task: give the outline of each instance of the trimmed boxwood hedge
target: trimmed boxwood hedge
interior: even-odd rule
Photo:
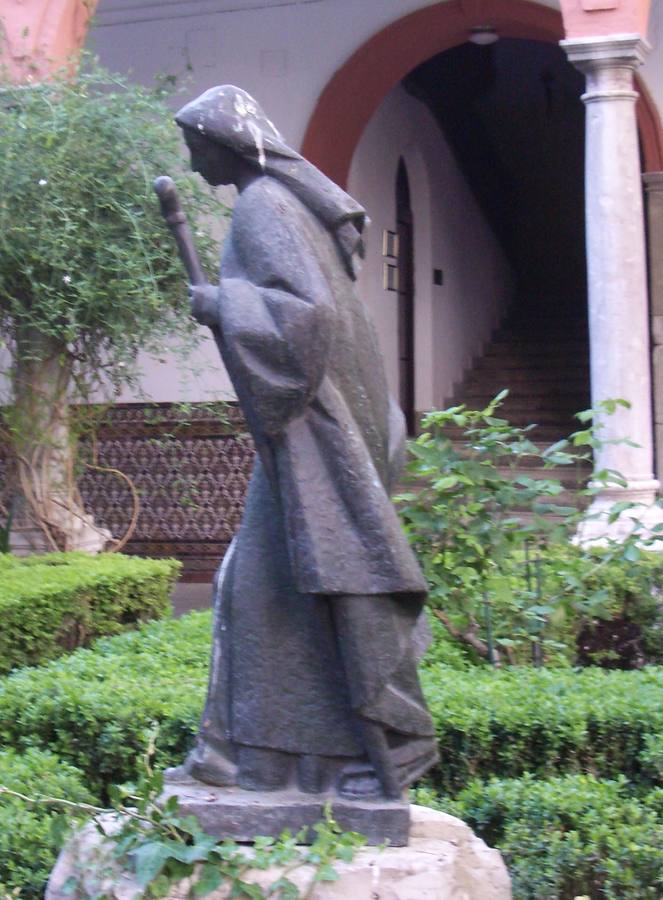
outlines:
[[[181,564],[174,560],[152,560],[113,554],[89,555],[81,553],[55,553],[23,558],[0,553],[0,675],[20,666],[32,665],[51,660],[102,635],[116,634],[141,622],[166,615],[170,610],[170,594]]]
[[[441,800],[423,788],[413,793],[416,801],[442,809],[465,820],[488,843],[501,849],[512,876],[516,900],[570,900],[581,897],[604,900],[658,900],[663,894],[663,790],[659,788],[638,796],[632,793],[625,778],[601,781],[590,775],[568,775],[543,781],[527,775],[520,779],[473,781],[453,800]]]
[[[43,897],[43,889],[60,847],[65,831],[83,817],[65,813],[55,808],[29,804],[5,794],[0,794],[0,896],[9,895],[10,891],[20,889],[20,898]],[[37,796],[63,798],[79,803],[95,802],[83,783],[82,773],[61,761],[53,754],[30,749],[21,755],[9,748],[0,752],[0,784],[11,790],[33,797]]]
[[[438,734],[441,760],[432,777],[437,790],[453,794],[475,776],[516,777],[529,771],[543,777],[572,772],[590,772],[602,778],[614,778],[622,774],[634,782],[655,783],[661,779],[661,760],[655,750],[663,738],[663,667],[651,667],[638,671],[624,671],[516,668],[497,672],[479,668],[466,672],[454,672],[445,666],[433,665],[421,670],[424,689]]]
[[[649,668],[642,671],[491,669],[458,670],[436,662],[422,668],[422,681],[439,736],[441,761],[431,776],[436,789],[448,794],[456,793],[474,776],[516,777],[530,771],[542,777],[571,772],[590,772],[606,779],[623,775],[636,783],[660,783],[661,758],[657,751],[663,731],[663,668]],[[25,669],[0,680],[0,744],[48,748],[85,772],[91,784],[99,787],[135,777],[146,735],[154,723],[160,723],[158,763],[165,765],[182,758],[196,730],[204,698],[210,645],[210,612],[144,625],[139,631],[98,641],[93,649],[81,650],[36,670]]]
[[[118,636],[98,640],[93,648],[80,650],[40,668],[20,670],[0,680],[0,745],[49,749],[85,772],[87,783],[102,793],[105,786],[134,778],[139,770],[148,734],[156,723],[160,725],[157,764],[164,766],[182,759],[198,726],[206,684],[211,637],[210,613],[191,613],[179,620],[162,620]]]
[[[567,889],[596,898],[660,896],[655,868],[659,863],[660,822],[663,814],[663,736],[663,667],[630,672],[596,670],[466,669],[440,663],[445,654],[430,654],[421,674],[439,736],[442,760],[431,775],[429,791],[419,791],[418,801],[435,803],[462,817],[505,853],[515,880],[518,898],[567,898]],[[140,770],[148,734],[159,724],[157,766],[181,761],[197,728],[205,691],[211,635],[209,611],[144,625],[137,631],[98,640],[92,649],[82,649],[40,668],[24,669],[0,679],[0,743],[26,753],[27,770],[13,773],[30,781],[27,792],[72,795],[67,784],[45,787],[49,772],[38,751],[51,750],[63,760],[61,772],[83,778],[87,787],[103,803],[108,784],[134,779]],[[15,866],[29,870],[33,857],[46,872],[55,849],[49,837],[30,819],[25,826],[37,843],[17,844]],[[568,775],[568,771],[601,775],[608,783],[584,774]],[[455,801],[438,799],[442,794],[457,795]],[[472,782],[477,775],[489,782]]]

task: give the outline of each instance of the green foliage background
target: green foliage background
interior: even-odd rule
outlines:
[[[132,378],[137,350],[157,352],[192,339],[194,325],[188,314],[185,280],[171,237],[162,221],[152,183],[157,174],[172,174],[196,234],[203,262],[216,268],[214,243],[196,224],[212,207],[210,194],[188,173],[180,135],[161,92],[150,92],[98,67],[88,57],[74,77],[64,73],[47,83],[27,86],[2,85],[0,92],[0,332],[13,350],[18,329],[29,327],[63,345],[63,352],[75,361],[79,386],[85,395],[102,376],[115,385]]]
[[[422,422],[422,432],[410,445],[412,459],[407,467],[414,489],[397,497],[403,522],[429,583],[429,604],[455,640],[457,648],[475,660],[488,657],[519,664],[575,664],[580,657],[580,639],[597,632],[603,623],[613,623],[614,641],[605,627],[596,647],[583,654],[596,664],[627,668],[663,662],[663,610],[660,586],[663,580],[663,554],[647,551],[662,531],[647,536],[636,529],[625,541],[608,540],[605,547],[576,546],[571,543],[589,501],[604,486],[624,482],[617,472],[592,473],[592,484],[582,486],[588,477],[590,450],[601,445],[596,428],[585,428],[547,447],[534,442],[532,427],[514,426],[499,415],[499,405],[508,392],[503,391],[482,411],[460,406],[429,413]],[[610,517],[638,515],[638,504],[615,503]],[[566,489],[560,478],[576,482],[574,495],[579,507],[562,505]],[[609,415],[621,401],[606,401],[597,412]],[[586,426],[598,413],[590,409],[577,415]],[[459,428],[463,439],[452,439]]]
[[[19,799],[0,795],[0,896],[4,897],[10,891],[20,890],[20,898],[42,898],[45,885],[67,829],[85,817],[58,809],[30,806]],[[51,753],[29,749],[21,752],[11,749],[0,750],[0,784],[11,790],[31,796],[65,797],[72,802],[85,803],[94,799],[84,784],[80,772]]]
[[[472,665],[454,654],[442,633],[422,667],[423,686],[436,726],[442,760],[413,799],[461,815],[487,840],[503,850],[514,877],[515,896],[524,900],[589,896],[594,900],[659,896],[663,804],[663,668],[651,666],[639,672],[516,667],[502,671]],[[0,745],[23,752],[49,751],[78,772],[97,802],[106,802],[111,784],[135,780],[141,771],[143,755],[156,723],[159,729],[156,762],[160,768],[181,761],[196,733],[206,685],[211,625],[210,611],[143,625],[138,631],[99,640],[94,648],[80,650],[40,668],[20,670],[0,680]],[[22,866],[29,868],[33,844],[26,840],[26,851],[18,850]],[[18,884],[0,865],[0,881]],[[32,773],[23,773],[32,788]],[[43,853],[55,853],[49,843]]]
[[[167,615],[170,611],[170,594],[182,565],[171,559],[155,560],[112,554],[103,554],[95,557],[82,553],[55,553],[22,558],[0,553],[0,675],[20,666],[33,665],[53,659],[79,646],[86,646],[97,637],[119,633],[141,622]]]

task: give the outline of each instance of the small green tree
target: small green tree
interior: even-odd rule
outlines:
[[[663,568],[660,555],[645,552],[647,548],[660,549],[661,525],[649,532],[637,524],[642,505],[617,501],[609,512],[612,521],[625,512],[634,518],[632,533],[619,541],[611,539],[602,547],[572,546],[581,519],[589,514],[583,507],[605,485],[626,484],[620,474],[611,470],[593,471],[591,484],[583,486],[589,474],[590,451],[602,445],[595,413],[610,414],[626,401],[606,400],[597,409],[576,414],[585,428],[545,448],[531,438],[533,426],[517,427],[499,416],[499,408],[508,391],[502,391],[483,410],[472,410],[463,405],[425,415],[421,435],[409,445],[412,458],[407,468],[417,490],[399,496],[402,519],[429,583],[431,608],[451,636],[477,655],[498,663],[503,653],[511,663],[524,662],[530,655],[536,665],[543,664],[544,652],[556,658],[577,659],[576,639],[581,631],[588,635],[586,659],[592,646],[591,633],[605,623],[637,635],[626,656],[659,659],[660,601],[654,590]],[[579,506],[561,506],[565,488],[558,476],[564,466],[570,483]],[[462,441],[454,441],[449,429],[461,429]]]
[[[5,409],[6,436],[14,452],[16,493],[23,531],[40,534],[46,546],[72,550],[95,538],[95,530],[76,490],[76,445],[81,423],[70,415],[73,405],[113,396],[120,386],[135,380],[138,350],[156,353],[193,341],[194,329],[188,310],[184,276],[152,190],[153,178],[163,173],[175,175],[185,207],[197,216],[208,215],[210,198],[185,171],[181,142],[162,92],[149,92],[84,60],[84,67],[35,86],[2,85],[0,92],[0,335],[7,352],[8,394]],[[200,233],[202,260],[211,263],[212,241]]]

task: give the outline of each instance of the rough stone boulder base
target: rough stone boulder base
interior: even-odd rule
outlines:
[[[450,815],[412,805],[409,847],[380,849],[368,848],[359,851],[351,863],[336,862],[334,866],[339,876],[337,881],[317,884],[308,896],[311,900],[511,900],[510,877],[499,852],[486,846],[467,825]],[[62,853],[51,876],[45,900],[62,900],[103,894],[110,900],[132,900],[141,893],[130,875],[123,872],[112,858],[112,847],[102,841],[93,826],[88,826],[75,836]],[[288,876],[304,896],[314,876],[313,867],[294,869]],[[246,879],[266,888],[278,878],[282,870],[274,869],[250,874]],[[190,881],[182,881],[167,894],[171,900],[185,900],[189,895]],[[70,875],[77,875],[81,885],[78,892],[65,894],[63,888]],[[215,900],[227,900],[229,889],[220,889],[207,896]]]

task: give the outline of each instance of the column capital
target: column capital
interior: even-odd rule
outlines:
[[[574,38],[567,39],[560,41],[560,45],[565,51],[570,62],[582,71],[587,72],[603,68],[627,68],[634,69],[643,64],[651,46],[640,34],[616,34],[605,36]]]

